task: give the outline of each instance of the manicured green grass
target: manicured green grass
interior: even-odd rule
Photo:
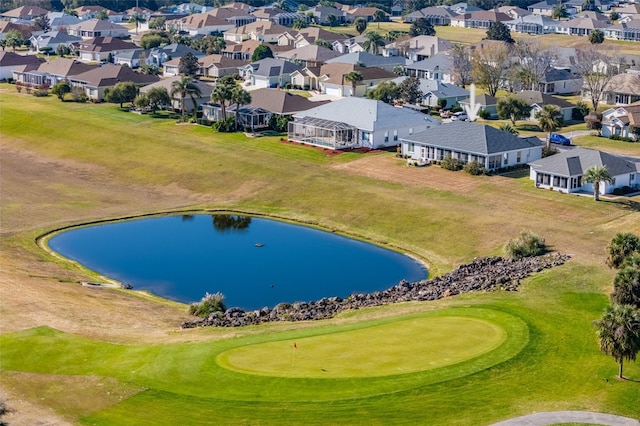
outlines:
[[[581,146],[612,152],[636,156],[640,156],[640,143],[636,142],[636,143],[613,140],[606,137],[601,137],[589,135],[584,135],[574,137],[574,143]]]
[[[120,112],[112,105],[80,105],[51,98],[35,98],[10,92],[0,93],[2,149],[25,149],[46,157],[108,171],[111,181],[135,185],[173,185],[197,195],[189,199],[205,208],[227,208],[286,217],[409,250],[425,259],[436,275],[478,256],[500,254],[502,245],[525,227],[544,236],[551,249],[577,254],[569,263],[526,279],[519,291],[468,294],[433,302],[399,304],[346,312],[335,319],[310,323],[277,323],[242,329],[175,330],[186,341],[197,335],[198,343],[120,345],[40,327],[0,336],[3,382],[69,419],[85,424],[182,424],[286,424],[327,423],[477,425],[546,410],[583,409],[638,417],[639,383],[616,380],[617,364],[598,350],[592,323],[606,307],[613,273],[603,264],[605,245],[617,231],[640,233],[640,216],[633,203],[601,202],[536,189],[525,174],[473,177],[451,172],[451,184],[438,188],[363,177],[336,167],[364,157],[356,153],[330,157],[312,148],[281,143],[277,137],[248,139],[240,135],[219,135],[207,128]],[[301,352],[307,343],[349,337],[374,355],[394,324],[452,316],[473,317],[500,325],[509,335],[502,345],[482,355],[433,369],[424,369],[423,342],[410,342],[420,370],[391,376],[318,378],[239,373],[217,364],[218,355],[243,347],[262,349],[281,341],[288,362],[293,341]],[[94,207],[103,201],[80,187],[39,180],[33,184],[47,189],[56,201],[43,207],[67,212],[65,217],[50,217],[35,229],[17,232],[10,227],[47,200],[0,205],[3,221],[2,249],[37,251],[33,239],[40,231],[104,215]],[[117,400],[95,391],[95,377],[103,377],[122,398]],[[640,376],[638,362],[625,364],[625,374],[636,381]],[[92,405],[68,396],[85,394],[97,401]],[[407,169],[401,162],[389,164],[390,172]],[[380,333],[366,339],[359,334],[370,328]],[[47,403],[39,399],[38,388],[47,388]],[[428,180],[429,169],[411,170]],[[38,261],[60,262],[42,253]],[[11,312],[2,311],[3,322]]]

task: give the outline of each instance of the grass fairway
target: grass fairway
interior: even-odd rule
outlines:
[[[1,178],[0,229],[0,388],[8,394],[8,407],[19,409],[5,419],[9,424],[71,423],[99,425],[194,424],[371,424],[479,425],[542,411],[589,410],[640,418],[640,363],[625,363],[625,375],[633,380],[618,381],[616,361],[598,351],[592,323],[606,307],[614,273],[604,265],[604,248],[616,232],[640,233],[640,205],[638,197],[595,202],[589,197],[570,196],[536,189],[525,173],[474,177],[433,167],[409,168],[390,153],[326,155],[322,150],[280,142],[278,137],[246,138],[241,135],[219,135],[203,127],[121,112],[113,105],[78,104],[17,94],[12,86],[0,85]],[[500,255],[503,244],[526,228],[543,236],[551,249],[574,255],[569,263],[524,279],[519,291],[466,294],[433,302],[397,304],[344,312],[331,320],[295,323],[280,322],[238,329],[207,328],[180,330],[178,324],[187,319],[186,306],[159,300],[129,291],[81,287],[76,282],[93,279],[90,274],[43,252],[34,242],[36,236],[59,227],[107,218],[119,218],[158,212],[201,209],[241,211],[275,216],[366,239],[415,255],[428,263],[430,272],[438,275],[478,256]],[[218,360],[243,348],[259,351],[281,343],[285,361],[291,361],[292,343],[296,342],[299,367],[307,344],[338,342],[342,352],[356,346],[359,353],[371,352],[375,370],[409,368],[405,374],[355,376],[346,366],[340,376],[325,378],[308,372],[299,378],[270,366],[269,355],[248,354],[264,361],[247,367],[252,375],[220,366]],[[508,337],[499,345],[474,356],[464,344],[456,353],[457,363],[427,369],[429,348],[413,328],[451,318],[462,318],[497,326]],[[373,356],[385,348],[389,366]],[[614,146],[631,154],[632,144],[620,143]],[[344,259],[318,260],[319,268]],[[414,348],[410,354],[395,347],[402,345]],[[396,345],[384,340],[398,337]]]

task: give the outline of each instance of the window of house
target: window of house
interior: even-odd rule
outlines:
[[[408,143],[408,146],[407,151],[410,152],[414,152],[415,144],[413,143]]]
[[[633,174],[630,174],[630,179],[629,177],[630,182],[635,180],[635,174],[631,173]]]
[[[516,162],[519,163],[521,162],[521,151],[517,151],[517,157]]]
[[[413,128],[411,128],[413,127],[409,128],[409,135],[412,135],[413,133]]]
[[[399,140],[398,139],[398,131],[396,130],[394,130],[393,139],[395,141]]]
[[[389,140],[389,132],[387,131],[385,131],[384,136],[384,142],[388,142]]]
[[[362,140],[367,142],[370,141],[371,134],[368,132],[362,132]]]

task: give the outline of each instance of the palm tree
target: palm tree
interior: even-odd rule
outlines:
[[[552,133],[562,127],[563,123],[562,115],[560,109],[556,105],[546,104],[536,115],[537,120],[540,127],[543,131],[548,132],[548,136],[546,142],[546,148],[550,150],[551,137],[551,133]]]
[[[605,354],[613,356],[615,360],[619,363],[619,378],[623,379],[623,360],[635,360],[638,352],[640,352],[640,311],[631,305],[614,305],[607,308],[604,313],[602,319],[595,321],[594,324],[597,328],[597,336],[600,348]]]
[[[620,270],[614,279],[614,290],[611,296],[612,302],[618,304],[629,304],[634,306],[638,309],[640,309],[640,268],[636,267],[626,267]]]
[[[364,49],[368,52],[373,54],[377,54],[379,46],[384,46],[385,42],[381,35],[374,31],[372,31],[366,34],[367,39],[363,44]]]
[[[352,91],[351,96],[355,96],[356,88],[357,83],[363,80],[363,77],[361,73],[357,71],[352,71],[343,76],[344,79],[352,83]]]
[[[236,124],[236,131],[239,126],[239,111],[241,106],[251,103],[251,95],[245,90],[237,85],[230,90],[230,102],[236,104],[235,120]]]
[[[292,27],[294,30],[298,30],[309,27],[308,26],[308,22],[306,18],[307,17],[303,17],[299,16],[294,21]]]
[[[333,14],[329,14],[326,19],[329,24],[330,28],[331,28],[336,25],[337,21],[338,21],[337,17]]]
[[[359,17],[354,21],[354,25],[356,30],[360,35],[366,30],[367,26],[367,21],[363,17]]]
[[[616,234],[607,247],[607,258],[606,262],[609,267],[618,268],[624,264],[628,258],[635,253],[640,253],[640,238],[633,233],[625,232]]]
[[[223,118],[225,121],[227,117],[226,112],[226,102],[231,100],[231,94],[233,86],[226,84],[222,84],[218,83],[212,92],[211,96],[211,100],[220,104]]]
[[[507,133],[515,135],[519,135],[519,133],[517,129],[510,124],[508,123],[504,123],[498,128],[501,130]]]
[[[138,33],[138,29],[140,24],[146,22],[146,19],[140,14],[136,13],[129,19],[129,23],[135,23],[135,34],[137,35]]]
[[[185,105],[185,100],[186,96],[190,97],[193,103],[194,115],[197,114],[197,104],[195,98],[201,96],[201,91],[194,80],[191,76],[183,75],[179,80],[172,82],[170,95],[173,100],[177,94],[180,98],[182,120],[185,121],[185,114],[186,110]]]
[[[378,30],[380,27],[380,22],[382,22],[386,20],[386,15],[384,11],[380,9],[377,9],[374,13],[373,18],[374,16],[374,21],[377,22],[378,26],[377,24]]]
[[[606,166],[592,166],[584,173],[583,177],[583,181],[593,184],[594,198],[595,201],[599,201],[600,183],[603,182],[612,183],[613,179],[607,170]]]

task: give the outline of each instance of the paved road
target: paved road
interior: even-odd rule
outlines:
[[[579,423],[596,424],[612,426],[640,426],[640,422],[630,418],[607,414],[581,411],[557,411],[555,412],[543,412],[511,419],[492,425],[495,426],[540,426],[558,423]]]

